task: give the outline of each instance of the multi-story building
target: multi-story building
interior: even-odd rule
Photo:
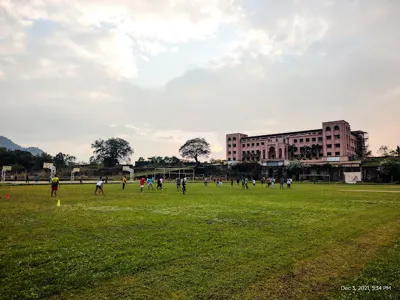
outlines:
[[[226,159],[231,162],[236,161],[271,162],[276,162],[276,165],[281,165],[286,160],[298,159],[313,162],[333,161],[342,162],[352,160],[356,158],[361,158],[366,146],[367,133],[362,131],[351,131],[350,124],[343,120],[338,121],[322,122],[322,129],[315,129],[302,131],[281,133],[256,136],[251,136],[241,133],[231,133],[226,135]]]

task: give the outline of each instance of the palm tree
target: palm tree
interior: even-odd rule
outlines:
[[[292,144],[294,145],[290,145],[288,148],[288,151],[290,159],[293,160],[294,156],[294,153],[297,152],[298,149],[296,145]]]
[[[261,151],[259,150],[257,150],[257,160],[260,161],[261,159]]]
[[[305,153],[307,158],[311,158],[312,154],[312,148],[308,146],[305,146]]]
[[[315,147],[316,154],[316,158],[319,159],[320,151],[322,148],[322,146],[318,144],[316,144]]]
[[[400,157],[400,147],[399,145],[394,149],[396,150],[392,150],[390,153],[391,155]]]
[[[300,158],[303,159],[305,157],[306,153],[306,147],[300,147]]]

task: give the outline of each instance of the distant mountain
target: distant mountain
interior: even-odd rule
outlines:
[[[10,150],[18,150],[27,151],[31,153],[33,155],[41,155],[44,151],[36,147],[30,147],[26,148],[22,147],[21,146],[16,144],[9,139],[3,136],[0,136],[0,147],[2,147],[6,148]]]

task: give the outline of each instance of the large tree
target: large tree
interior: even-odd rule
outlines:
[[[76,161],[76,157],[71,155],[60,152],[53,158],[53,162],[56,168],[58,169],[62,169],[66,167],[69,167],[74,165]]]
[[[94,155],[91,159],[92,162],[96,161],[103,163],[105,167],[112,167],[118,164],[122,161],[130,162],[130,157],[133,153],[133,150],[130,145],[126,140],[119,138],[111,138],[107,140],[97,139],[92,145]]]
[[[398,160],[392,159],[386,159],[382,161],[381,160],[380,164],[378,168],[379,172],[388,176],[390,176],[392,183],[394,178],[400,177],[400,163]]]
[[[393,156],[395,156],[400,157],[400,147],[399,145],[394,149],[396,150],[393,150],[389,153]]]
[[[187,140],[185,144],[180,147],[179,151],[182,157],[194,159],[197,165],[199,165],[199,161],[198,158],[202,156],[207,157],[208,157],[211,152],[210,148],[210,144],[203,138],[195,138],[193,139]]]
[[[380,153],[380,155],[385,157],[389,156],[390,151],[392,151],[387,147],[389,146],[383,145],[379,148],[378,153],[379,155]]]

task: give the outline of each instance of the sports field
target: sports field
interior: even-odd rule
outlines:
[[[259,184],[245,191],[235,183],[233,188],[227,184],[221,187],[211,184],[206,188],[200,183],[188,183],[186,196],[176,191],[174,184],[165,184],[163,191],[146,191],[141,194],[137,183],[128,185],[123,192],[119,184],[105,186],[106,197],[93,196],[94,185],[61,185],[57,198],[50,198],[50,186],[0,187],[0,299],[42,298],[59,299],[298,299],[398,299],[400,290],[400,186],[366,186],[294,184],[292,189],[267,189]],[[367,286],[370,291],[353,291],[361,286]],[[57,199],[61,199],[61,206],[57,207]]]

